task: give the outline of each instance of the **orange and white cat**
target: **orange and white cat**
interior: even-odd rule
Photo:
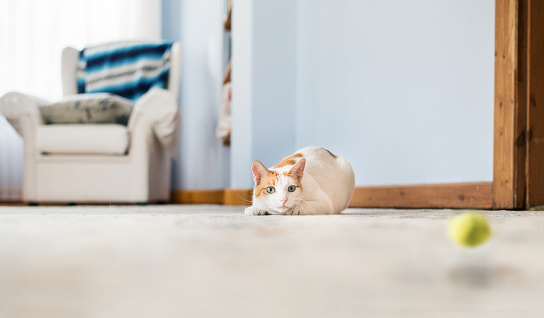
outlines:
[[[329,151],[320,147],[312,146],[304,148],[285,158],[277,165],[268,169],[260,162],[255,160],[252,165],[253,178],[255,183],[252,205],[244,210],[246,215],[282,214],[292,215],[307,214],[337,214],[344,210],[348,205],[354,190],[354,173],[350,164],[346,159],[334,155]]]

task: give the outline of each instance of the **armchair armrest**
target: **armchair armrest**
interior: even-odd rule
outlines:
[[[40,106],[49,103],[45,100],[29,95],[16,92],[11,92],[4,95],[0,98],[0,114],[4,115],[8,121],[23,138],[28,137],[31,128],[43,124],[43,120],[40,113],[39,108]]]
[[[129,120],[128,126],[131,136],[136,128],[137,129],[139,118],[144,117],[148,119],[151,123],[154,134],[172,158],[176,157],[179,145],[180,121],[180,116],[177,102],[175,96],[167,90],[158,88],[153,88],[137,100]]]

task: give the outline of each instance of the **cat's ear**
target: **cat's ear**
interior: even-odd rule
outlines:
[[[297,181],[301,182],[302,179],[305,166],[306,159],[305,158],[301,158],[289,171],[289,172],[293,177],[297,179]]]
[[[252,169],[253,177],[255,184],[258,185],[261,181],[261,179],[265,177],[269,172],[267,168],[260,162],[256,160],[254,160],[252,165]]]

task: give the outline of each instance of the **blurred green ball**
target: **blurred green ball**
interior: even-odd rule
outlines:
[[[487,241],[491,235],[491,231],[489,225],[485,216],[477,212],[466,212],[459,215],[452,217],[449,222],[449,236],[459,245],[463,247],[475,247]]]

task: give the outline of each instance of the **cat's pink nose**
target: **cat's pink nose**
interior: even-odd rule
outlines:
[[[285,198],[281,200],[282,204],[285,205],[285,203],[286,203],[288,199],[286,198]]]

